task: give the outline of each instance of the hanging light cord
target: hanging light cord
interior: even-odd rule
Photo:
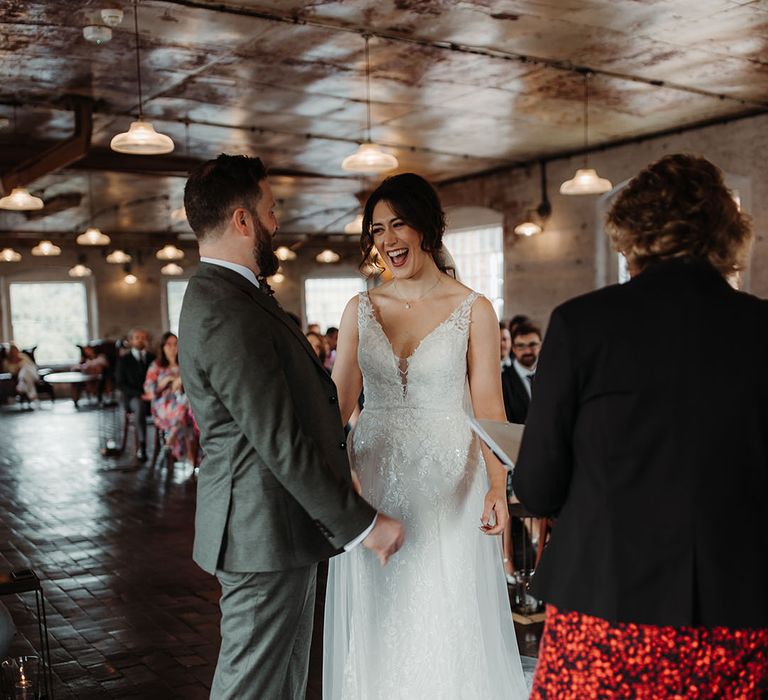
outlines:
[[[366,100],[367,122],[367,141],[371,143],[371,103],[370,80],[370,67],[369,46],[370,34],[364,34],[365,44],[366,79]]]
[[[584,87],[585,91],[584,108],[584,132],[585,154],[585,167],[588,166],[589,150],[589,111],[588,107],[589,103],[589,84],[590,72],[585,70],[584,75]]]
[[[88,177],[89,201],[90,223],[91,228],[94,224],[94,216],[92,183],[92,174],[93,173],[89,172]]]
[[[139,102],[138,107],[139,115],[139,120],[142,120],[143,116],[142,104],[143,102],[142,95],[141,74],[140,61],[139,36],[138,21],[138,0],[134,0],[134,22],[136,42],[136,61],[138,85],[138,92]]]

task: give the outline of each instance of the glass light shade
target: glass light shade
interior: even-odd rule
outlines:
[[[175,263],[172,262],[167,264],[161,268],[161,273],[164,275],[173,276],[177,276],[183,274],[183,268]]]
[[[599,177],[596,170],[589,168],[577,169],[573,178],[562,183],[560,187],[560,193],[566,195],[579,195],[600,194],[611,190],[613,186],[611,182],[607,179]]]
[[[57,256],[61,254],[61,247],[54,245],[50,240],[43,240],[36,246],[32,248],[31,252],[33,256]]]
[[[373,174],[385,172],[394,169],[398,167],[398,162],[395,156],[382,151],[381,147],[373,143],[363,143],[358,147],[357,151],[344,159],[342,163],[342,169],[353,172]]]
[[[285,246],[280,246],[274,251],[279,260],[284,261],[288,261],[295,260],[297,256],[296,252]]]
[[[167,244],[156,253],[156,258],[160,260],[166,260],[170,261],[183,259],[185,254],[173,244]]]
[[[77,244],[81,245],[94,246],[108,245],[111,241],[110,237],[102,232],[97,227],[89,227],[85,232],[79,235],[76,239]]]
[[[129,285],[133,285],[137,283],[138,279],[136,276],[131,273],[128,273],[124,278],[124,282]]]
[[[170,217],[173,222],[178,222],[187,221],[187,217],[185,208],[186,207],[182,206],[178,208],[171,211]]]
[[[514,227],[514,233],[518,235],[525,236],[529,237],[541,233],[543,228],[538,224],[534,222],[530,221],[526,221]]]
[[[19,262],[21,259],[21,254],[14,250],[10,248],[6,248],[0,251],[0,262]]]
[[[340,258],[339,254],[329,249],[324,250],[316,256],[316,260],[321,263],[329,264],[338,262]]]
[[[347,223],[344,228],[345,233],[350,234],[356,234],[358,235],[362,233],[363,221],[363,213],[358,213],[353,220]]]
[[[71,277],[87,277],[92,275],[92,270],[84,264],[79,263],[68,270],[68,275]]]
[[[118,249],[110,253],[106,257],[106,262],[114,264],[123,264],[131,262],[132,256],[128,254],[123,251]]]
[[[44,204],[42,199],[32,195],[24,188],[14,188],[10,195],[5,196],[0,199],[0,209],[19,211],[24,211],[39,210],[43,208]]]
[[[285,275],[281,272],[277,272],[276,274],[271,277],[270,278],[271,281],[278,284],[282,283],[285,279]]]
[[[169,153],[174,150],[174,143],[170,137],[156,132],[152,124],[143,120],[138,120],[131,123],[128,132],[120,133],[111,139],[110,146],[112,150],[122,153],[142,155],[157,155]]]

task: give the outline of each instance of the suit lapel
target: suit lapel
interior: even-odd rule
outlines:
[[[316,365],[321,369],[324,375],[328,376],[324,367],[317,355],[301,330],[293,320],[278,306],[276,301],[263,292],[237,272],[221,266],[200,262],[197,274],[212,275],[232,283],[246,293],[265,311],[284,324],[297,339]]]
[[[527,408],[530,402],[530,397],[524,383],[514,366],[507,368],[508,377],[513,387],[513,391],[519,395]]]

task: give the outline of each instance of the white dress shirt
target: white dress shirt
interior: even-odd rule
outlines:
[[[218,259],[206,257],[201,257],[200,261],[208,264],[215,265],[226,268],[238,273],[248,280],[257,287],[260,286],[254,272],[249,268],[240,264]],[[376,514],[373,519],[372,523],[358,536],[344,546],[344,551],[349,551],[358,545],[367,538],[375,526],[377,520],[378,514]]]
[[[520,377],[525,387],[530,399],[532,392],[531,381],[528,377],[535,374],[536,370],[536,365],[530,369],[523,366],[515,359],[513,365],[517,373]]]

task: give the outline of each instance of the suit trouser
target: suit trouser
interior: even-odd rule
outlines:
[[[140,448],[145,451],[146,449],[146,434],[147,430],[146,426],[147,418],[150,413],[150,403],[144,400],[139,396],[133,396],[124,401],[124,409],[134,413],[139,438]]]
[[[222,642],[210,696],[211,700],[304,700],[307,682],[310,646],[312,634],[317,566],[265,573],[236,573],[217,570],[216,575],[222,587],[220,606],[222,614],[221,627]]]

